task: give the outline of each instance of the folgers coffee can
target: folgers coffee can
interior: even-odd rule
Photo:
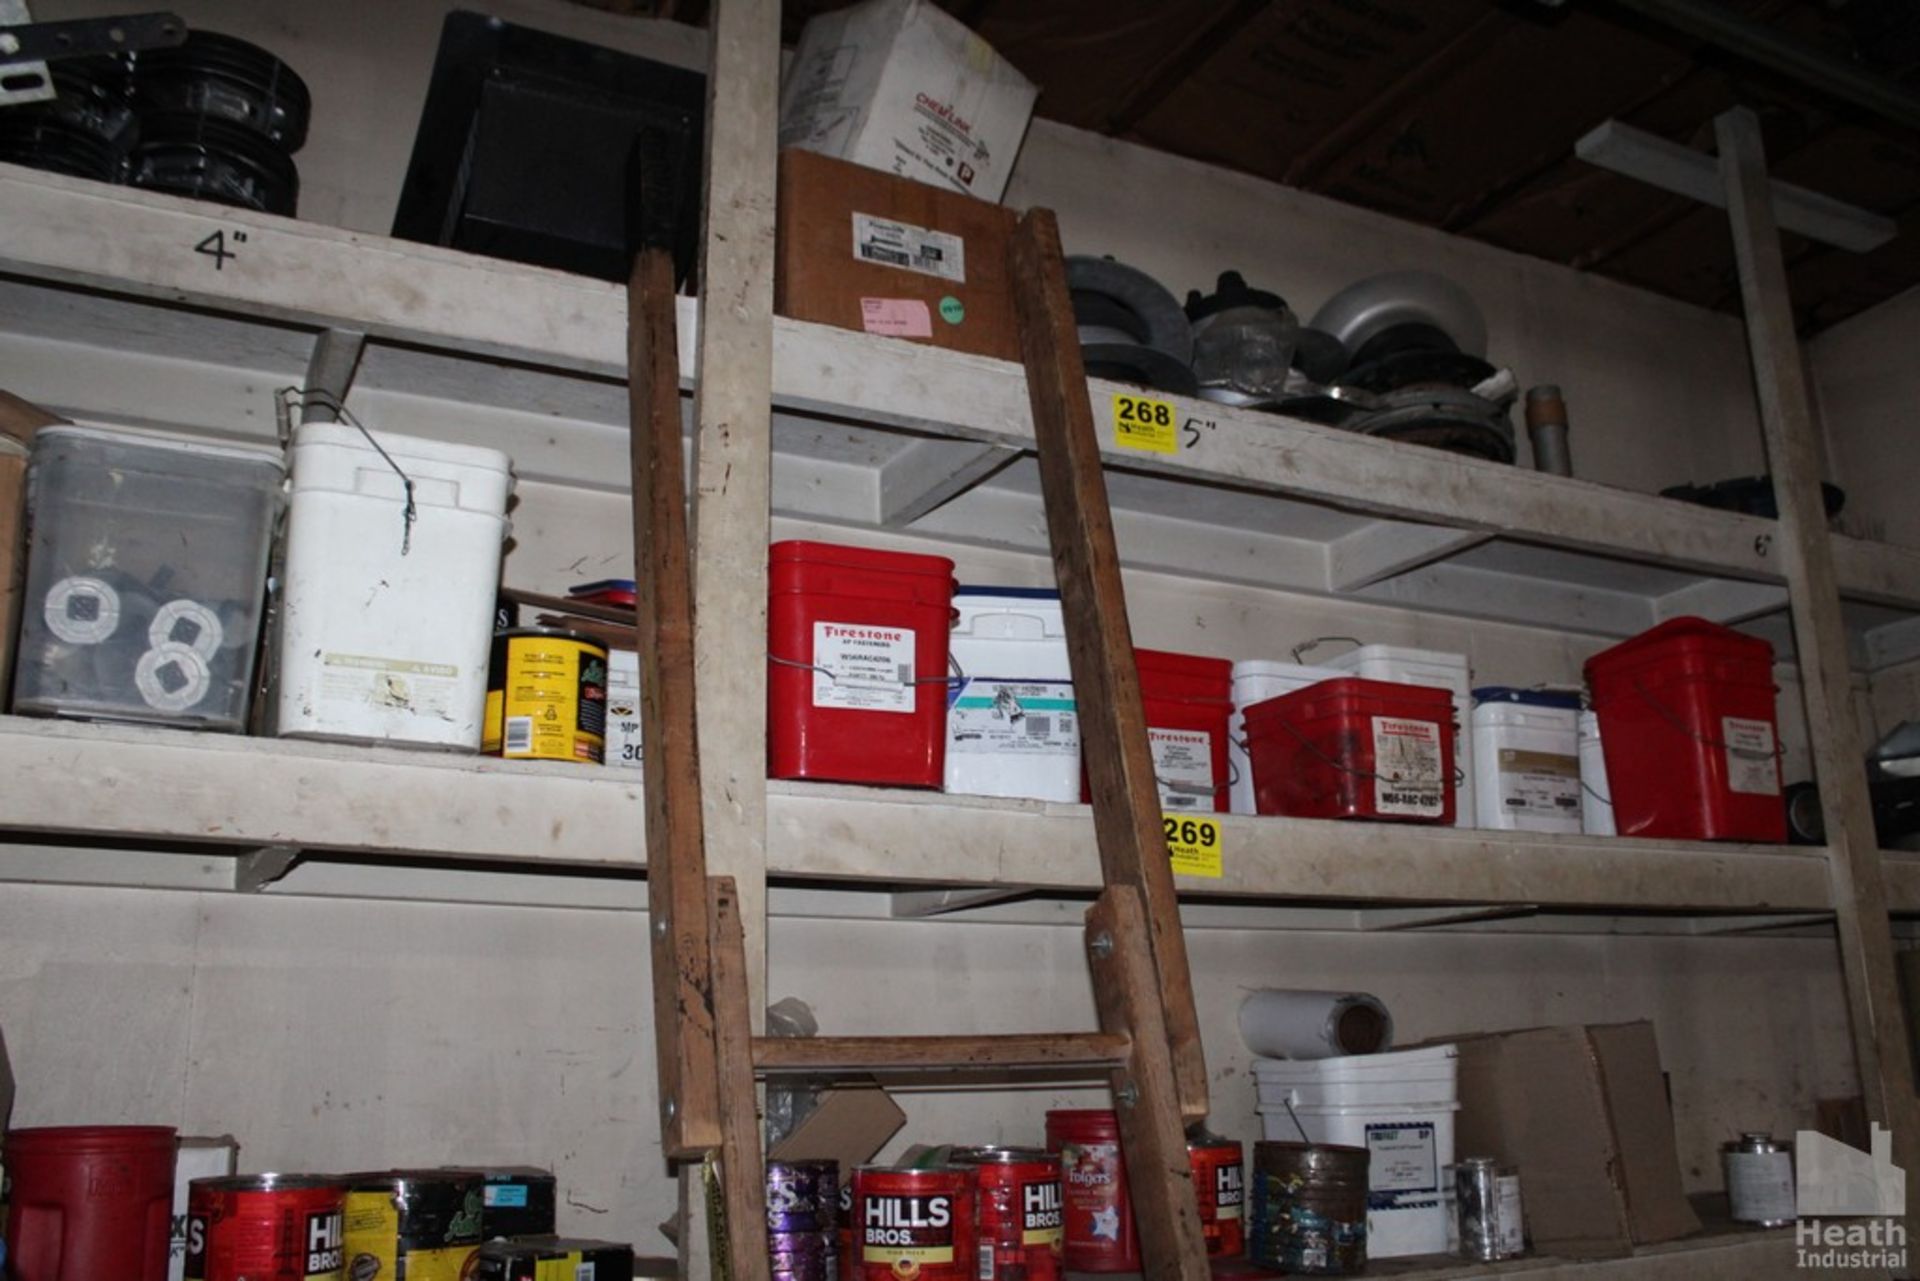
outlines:
[[[1037,1149],[996,1147],[953,1148],[948,1157],[953,1164],[972,1167],[977,1175],[978,1281],[1056,1281],[1062,1274],[1063,1227],[1060,1164],[1056,1155]]]
[[[1240,1143],[1210,1133],[1196,1125],[1188,1132],[1188,1151],[1191,1175],[1208,1255],[1229,1258],[1239,1256],[1245,1248],[1243,1155]]]
[[[487,700],[482,730],[482,752],[509,759],[577,761],[598,764],[603,761],[607,703],[608,647],[585,634],[550,628],[518,628],[496,634],[490,659]]]
[[[866,1166],[855,1170],[852,1182],[853,1234],[858,1255],[854,1275],[857,1281],[967,1281],[975,1275],[978,1266],[975,1181],[973,1169],[953,1166],[913,1169]]]
[[[1046,1115],[1047,1149],[1058,1154],[1063,1196],[1063,1257],[1067,1271],[1100,1273],[1139,1272],[1142,1267],[1116,1117],[1112,1110],[1050,1110]]]
[[[184,1276],[191,1281],[344,1281],[343,1182],[326,1176],[267,1174],[194,1180],[189,1189]]]
[[[482,1239],[483,1181],[476,1173],[441,1171],[403,1171],[353,1176],[348,1180],[344,1208],[346,1281],[466,1281]]]

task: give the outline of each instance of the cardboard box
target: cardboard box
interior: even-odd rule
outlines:
[[[1458,1038],[1460,1111],[1457,1115],[1456,1157],[1491,1156],[1518,1169],[1529,1234],[1540,1254],[1623,1255],[1635,1245],[1667,1241],[1698,1231],[1701,1225],[1682,1190],[1672,1117],[1652,1025],[1641,1023],[1546,1028]]]
[[[788,150],[781,155],[775,286],[775,310],[792,318],[907,339],[1008,360],[1021,358],[1007,261],[1015,216],[1009,209],[804,151]]]
[[[876,1084],[847,1084],[825,1091],[818,1106],[789,1134],[769,1151],[771,1160],[836,1160],[845,1179],[854,1168],[871,1160],[905,1123],[905,1115],[884,1089]]]
[[[929,0],[871,0],[813,18],[807,22],[783,83],[779,142],[993,201],[1001,199],[1032,112],[1038,89],[976,35]]]

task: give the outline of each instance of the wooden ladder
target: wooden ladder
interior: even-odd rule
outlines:
[[[663,243],[641,249],[629,284],[632,469],[644,742],[680,745],[649,754],[644,777],[654,1003],[664,1149],[670,1158],[693,1160],[718,1149],[728,1272],[737,1281],[763,1281],[768,1275],[763,1153],[756,1104],[755,1074],[1054,1068],[1106,1076],[1113,1092],[1146,1273],[1153,1278],[1205,1278],[1207,1263],[1185,1146],[1185,1125],[1206,1117],[1209,1097],[1184,938],[1179,921],[1098,444],[1054,215],[1035,209],[1017,224],[1011,265],[1053,556],[1062,600],[1105,889],[1086,914],[1085,941],[1101,1030],[1017,1035],[779,1038],[753,1036],[741,917],[733,883],[706,873],[694,683],[693,615],[671,256]]]

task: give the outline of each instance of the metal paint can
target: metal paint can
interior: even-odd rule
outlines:
[[[482,751],[508,759],[573,761],[598,764],[603,761],[607,702],[608,652],[606,645],[585,634],[550,628],[518,628],[495,635],[489,666],[488,692],[482,732]]]
[[[978,1261],[976,1230],[976,1183],[973,1169],[953,1166],[907,1170],[865,1165],[854,1172],[852,1205],[857,1256],[856,1281],[966,1281],[974,1276]]]
[[[766,1199],[769,1246],[773,1275],[778,1281],[833,1281],[837,1273],[837,1242],[840,1199],[838,1165],[834,1160],[768,1161]]]
[[[331,1176],[268,1174],[193,1180],[189,1189],[184,1277],[192,1281],[342,1281],[344,1275],[343,1181]]]
[[[1046,1115],[1047,1148],[1059,1154],[1063,1194],[1063,1259],[1069,1272],[1132,1273],[1142,1268],[1116,1114],[1109,1109],[1050,1110]]]
[[[1040,1149],[985,1146],[953,1149],[949,1158],[954,1164],[974,1168],[977,1180],[978,1266],[978,1281],[1057,1281],[1062,1272],[1063,1237],[1061,1167],[1056,1155]]]
[[[1367,1212],[1370,1152],[1362,1147],[1260,1141],[1254,1145],[1248,1244],[1248,1258],[1257,1265],[1295,1275],[1356,1275],[1365,1271],[1367,1259]]]
[[[1728,1145],[1722,1156],[1732,1219],[1736,1221],[1770,1227],[1787,1226],[1796,1218],[1797,1200],[1792,1153],[1787,1145],[1777,1142],[1764,1132],[1747,1132],[1737,1141]]]
[[[468,1172],[432,1171],[399,1171],[353,1176],[348,1180],[344,1208],[346,1281],[465,1281],[482,1242],[483,1179]]]
[[[1189,1130],[1187,1143],[1191,1175],[1208,1255],[1228,1258],[1240,1256],[1244,1249],[1244,1175],[1242,1150],[1239,1142],[1214,1135],[1197,1125]]]
[[[1457,1218],[1459,1252],[1466,1258],[1478,1261],[1491,1261],[1515,1257],[1525,1252],[1524,1217],[1517,1173],[1511,1169],[1501,1169],[1492,1157],[1466,1158],[1452,1167],[1454,1175],[1454,1199]]]

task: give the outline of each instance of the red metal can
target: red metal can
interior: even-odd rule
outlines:
[[[855,1281],[970,1281],[978,1264],[976,1228],[976,1183],[973,1169],[952,1166],[912,1169],[867,1166],[856,1168],[852,1182],[853,1231],[857,1256]]]
[[[192,1281],[344,1281],[344,1183],[324,1176],[264,1175],[195,1180],[190,1184],[184,1276]]]
[[[1244,1250],[1244,1190],[1242,1149],[1239,1143],[1197,1128],[1189,1133],[1188,1150],[1190,1169],[1208,1256],[1238,1257]]]
[[[948,1157],[953,1164],[972,1167],[977,1177],[979,1281],[1056,1281],[1061,1276],[1063,1239],[1060,1164],[1054,1153],[1030,1148],[978,1147],[953,1149]]]
[[[1046,1116],[1047,1149],[1059,1154],[1063,1196],[1063,1258],[1068,1272],[1140,1272],[1142,1268],[1116,1114],[1110,1110],[1050,1110]]]

